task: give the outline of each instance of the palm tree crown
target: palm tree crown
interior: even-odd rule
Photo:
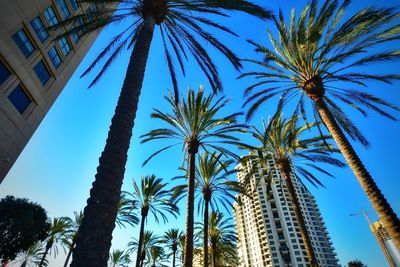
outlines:
[[[176,228],[172,229],[169,229],[164,235],[161,242],[167,246],[171,251],[170,255],[173,257],[172,266],[175,267],[176,263],[176,257],[179,247],[180,240],[183,234],[182,231]]]
[[[184,61],[191,55],[205,74],[214,90],[221,90],[222,86],[217,69],[207,50],[200,43],[204,41],[210,44],[227,58],[237,70],[241,67],[240,61],[236,55],[216,37],[209,30],[216,29],[231,35],[237,36],[231,29],[208,18],[209,15],[224,17],[229,16],[228,12],[235,11],[244,12],[262,19],[272,19],[271,12],[248,1],[242,0],[217,1],[213,0],[198,0],[194,1],[184,0],[136,0],[132,1],[120,0],[102,0],[103,6],[95,11],[71,18],[62,23],[71,26],[66,34],[89,32],[95,31],[109,25],[121,24],[126,25],[109,43],[99,54],[86,70],[82,76],[93,70],[100,62],[104,62],[90,86],[94,85],[121,52],[134,46],[138,38],[139,33],[149,19],[151,20],[153,25],[159,26],[162,44],[175,91],[177,93],[176,63],[184,75],[185,67]],[[86,0],[90,4],[98,4],[99,0]]]

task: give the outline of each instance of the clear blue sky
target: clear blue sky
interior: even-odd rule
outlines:
[[[104,47],[114,32],[107,28],[98,39],[18,159],[0,187],[0,198],[10,194],[20,197],[25,197],[40,204],[47,209],[50,217],[61,216],[72,216],[74,211],[78,211],[84,208],[98,163],[98,158],[104,146],[108,129],[125,72],[128,54],[124,52],[110,69],[103,80],[95,88],[87,90],[89,79],[80,79],[79,76],[100,49]],[[370,267],[388,266],[363,216],[350,217],[349,214],[372,209],[351,171],[347,168],[342,170],[334,169],[336,179],[321,177],[327,189],[316,189],[309,186],[318,203],[340,261],[344,266],[349,260],[360,259]],[[166,110],[163,96],[171,84],[157,33],[152,45],[134,130],[126,171],[123,190],[132,190],[132,178],[139,179],[140,175],[152,174],[169,179],[179,174],[177,168],[181,165],[182,159],[180,148],[163,154],[152,161],[145,168],[141,167],[143,160],[161,144],[156,142],[143,145],[139,144],[139,136],[158,126],[155,122],[149,119],[149,114],[154,107]],[[352,112],[351,117],[370,141],[373,146],[368,150],[357,144],[355,148],[397,214],[400,214],[400,183],[398,171],[400,145],[397,140],[400,135],[399,123],[389,121],[374,115],[366,119]],[[266,29],[270,23],[262,22],[243,15],[236,14],[229,20],[229,24],[242,38],[233,38],[222,34],[217,35],[229,45],[243,58],[260,58],[245,41],[247,37],[269,46]],[[232,104],[226,112],[239,110],[242,103],[242,90],[251,80],[235,80],[238,75],[218,53],[212,53],[222,75],[226,95],[232,99]],[[399,82],[392,85],[371,84],[372,92],[398,105],[400,105]],[[187,66],[191,66],[186,78],[180,79],[181,91],[188,86],[197,87],[203,83],[208,90],[207,82],[193,62],[188,62]],[[137,237],[139,227],[122,229],[117,228],[114,232],[113,248],[124,249],[130,237]],[[292,7],[301,7],[307,2],[303,0],[267,1],[257,0],[259,4],[271,9],[283,8],[286,17]],[[167,228],[176,227],[184,228],[185,218],[184,205],[182,201],[182,214],[176,221],[173,217],[166,225],[157,225],[150,219],[146,227],[161,235]],[[354,2],[348,13],[366,4],[392,6],[399,3],[395,0],[371,0]],[[274,101],[269,105],[264,105],[260,112],[255,115],[253,123],[258,124],[262,115],[265,117],[274,111]],[[399,69],[400,62],[378,65],[377,70]],[[60,257],[50,266],[58,266],[64,259]],[[369,214],[374,221],[378,217],[373,212]],[[252,66],[247,64],[244,70],[250,70]],[[390,44],[399,47],[399,43]]]

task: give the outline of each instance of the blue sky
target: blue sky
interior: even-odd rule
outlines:
[[[103,80],[94,88],[86,90],[91,78],[79,79],[80,75],[100,49],[104,47],[115,31],[106,28],[97,40],[41,124],[0,187],[0,198],[10,194],[37,202],[47,209],[50,217],[65,216],[72,216],[74,211],[78,211],[84,208],[98,163],[98,158],[103,148],[127,64],[128,53],[123,53],[106,74]],[[386,262],[363,216],[350,217],[349,214],[372,209],[351,171],[347,168],[342,170],[332,169],[337,179],[321,177],[326,189],[309,188],[315,196],[328,229],[341,264],[346,264],[349,260],[360,259],[370,267],[385,266]],[[155,121],[150,120],[149,115],[154,107],[167,111],[163,96],[171,85],[158,34],[156,34],[151,49],[127,164],[123,190],[132,190],[132,178],[138,180],[141,175],[154,174],[167,180],[179,174],[178,168],[182,161],[182,154],[179,147],[159,156],[142,168],[141,163],[162,144],[154,141],[143,145],[139,143],[139,136],[159,126]],[[372,114],[367,120],[354,112],[348,111],[351,117],[373,145],[368,150],[358,144],[354,145],[356,150],[397,214],[400,214],[398,167],[400,146],[397,139],[400,134],[399,124]],[[245,40],[249,38],[269,46],[265,29],[272,23],[260,21],[241,14],[234,14],[227,24],[238,33],[241,38],[233,38],[220,33],[218,37],[232,47],[239,56],[245,58],[261,58]],[[226,113],[239,110],[242,104],[242,92],[245,87],[252,83],[251,79],[237,80],[238,73],[218,54],[211,51],[222,75],[226,96],[232,99]],[[189,61],[187,76],[180,79],[181,90],[185,91],[188,86],[195,88],[202,84],[209,90],[207,82],[193,62]],[[371,91],[395,104],[400,104],[400,96],[397,92],[400,82],[390,85],[371,83]],[[114,232],[113,248],[124,249],[130,238],[138,236],[138,227],[116,228]],[[178,219],[171,218],[168,224],[156,225],[150,217],[146,227],[161,235],[167,228],[176,227],[184,229],[185,218],[184,203],[181,202],[182,211]],[[266,1],[258,0],[257,3],[274,10],[281,6],[287,16],[291,7],[302,7],[307,1],[282,0]],[[261,117],[266,117],[274,111],[276,100],[263,106],[251,122],[259,126]],[[353,3],[348,13],[366,4],[392,6],[398,3],[394,0],[388,1],[370,0]],[[399,62],[383,64],[375,67],[374,71],[399,70]],[[399,46],[398,42],[384,47],[382,49]],[[377,219],[376,213],[370,212],[371,219]],[[251,70],[253,66],[245,64],[245,70]],[[61,257],[54,262],[63,262]],[[61,264],[53,263],[55,267]]]

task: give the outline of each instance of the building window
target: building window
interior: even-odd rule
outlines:
[[[70,0],[70,3],[73,9],[73,10],[77,10],[78,9],[78,5],[76,0]]]
[[[0,61],[0,85],[2,85],[11,75],[11,73],[4,64]]]
[[[61,63],[61,59],[58,52],[55,47],[54,45],[48,52],[48,55],[54,67],[57,68],[59,67]]]
[[[32,101],[21,87],[19,84],[11,93],[8,97],[8,98],[10,101],[19,112],[19,113],[23,114],[24,112],[28,107]]]
[[[36,73],[38,77],[42,84],[43,85],[45,85],[50,78],[50,74],[43,61],[41,60],[34,66],[34,70]]]
[[[58,41],[62,51],[65,57],[66,56],[71,52],[71,47],[66,37],[63,37]]]
[[[42,43],[49,37],[49,35],[46,30],[40,17],[35,17],[30,23],[32,27],[36,33],[39,39]]]
[[[58,22],[59,22],[57,17],[52,6],[50,6],[44,11],[44,15],[47,21],[49,26],[52,26],[58,24]]]
[[[57,0],[58,3],[62,13],[65,18],[67,18],[71,15],[70,11],[69,11],[67,6],[65,2],[65,0]]]
[[[26,58],[28,58],[35,50],[32,43],[28,38],[24,30],[20,30],[12,36],[17,45]]]

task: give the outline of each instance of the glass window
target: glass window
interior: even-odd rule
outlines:
[[[11,93],[8,97],[8,98],[10,101],[18,111],[22,114],[28,107],[32,101],[21,87],[19,84]]]
[[[61,59],[57,50],[55,46],[54,46],[48,51],[48,55],[54,67],[57,68],[59,67],[61,63]]]
[[[12,36],[12,37],[26,58],[28,58],[35,50],[32,43],[28,38],[24,30],[20,30]]]
[[[0,85],[2,85],[8,78],[9,76],[10,78],[11,73],[4,64],[0,61]]]
[[[40,17],[35,17],[30,23],[32,27],[36,33],[39,39],[42,43],[49,37],[49,35],[46,30]]]
[[[62,13],[65,18],[67,18],[71,15],[70,11],[69,11],[67,6],[65,2],[65,0],[57,0],[58,3]]]
[[[66,56],[71,52],[71,47],[66,37],[63,37],[58,41],[62,51],[65,57]]]
[[[50,78],[50,74],[45,65],[43,61],[41,60],[34,66],[34,70],[36,73],[38,77],[42,84],[43,85],[47,84],[46,83]]]
[[[72,7],[74,10],[78,9],[78,5],[76,1],[77,0],[70,0],[70,3]]]
[[[55,25],[59,22],[57,17],[52,6],[50,6],[44,11],[44,15],[50,27],[51,26]]]

